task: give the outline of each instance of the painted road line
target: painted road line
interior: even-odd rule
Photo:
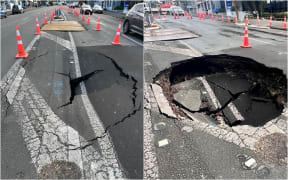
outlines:
[[[16,96],[17,93],[20,86],[20,84],[25,73],[25,69],[21,67],[20,68],[20,69],[17,74],[8,91],[6,95],[7,98],[9,103],[12,104],[15,96]]]
[[[122,36],[127,39],[131,41],[140,46],[143,46],[143,43],[139,42],[138,41],[133,39],[126,35],[122,33],[121,36]]]
[[[84,149],[80,149],[72,150],[72,148],[87,144],[88,142],[84,140],[75,129],[69,126],[55,114],[40,93],[27,77],[24,77],[19,90],[12,105],[13,109],[21,119],[19,122],[22,130],[22,134],[26,145],[30,153],[32,161],[38,173],[40,173],[42,168],[47,165],[52,163],[54,161],[61,160],[75,163],[80,168],[83,179],[92,179],[93,176],[97,176],[98,179],[109,179],[111,176],[107,173],[99,173],[106,169],[106,163],[100,153],[91,146]],[[91,169],[91,164],[93,164],[93,169]]]
[[[50,40],[54,41],[58,44],[70,50],[71,51],[72,51],[71,44],[71,42],[60,37],[56,36],[52,34],[47,33],[43,31],[42,34],[42,36]]]
[[[109,133],[105,133],[104,125],[102,123],[89,98],[87,94],[86,86],[82,81],[80,85],[80,86],[82,94],[81,93],[81,98],[91,125],[95,135],[95,137],[102,137],[97,139],[106,165],[106,171],[109,175],[109,179],[122,178],[124,177],[123,171],[121,169],[120,163],[118,162],[116,153],[112,142]],[[71,44],[75,65],[75,70],[77,78],[78,77],[82,77],[81,73],[79,60],[76,46],[71,32],[68,32]],[[66,19],[66,17],[64,14],[64,18]]]
[[[269,44],[275,46],[277,46],[273,43],[272,43],[260,40],[253,38],[249,37],[249,39],[253,39],[252,40],[260,42],[265,44]]]
[[[179,40],[179,42],[189,48],[193,53],[194,55],[195,53],[195,57],[202,56],[203,56],[203,54],[191,46],[185,42],[181,40]]]

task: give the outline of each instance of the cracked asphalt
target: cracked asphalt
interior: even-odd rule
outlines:
[[[243,179],[266,178],[287,178],[286,166],[275,161],[285,161],[285,158],[275,157],[276,150],[280,155],[287,151],[287,142],[281,141],[281,137],[287,135],[287,119],[286,100],[283,108],[276,107],[274,97],[269,96],[262,87],[266,87],[271,90],[274,84],[278,84],[273,90],[284,93],[282,97],[286,97],[287,81],[287,59],[283,53],[287,47],[287,38],[274,34],[272,29],[266,32],[249,29],[250,44],[254,47],[250,49],[243,49],[239,47],[243,42],[243,27],[235,25],[208,20],[200,21],[196,18],[189,20],[181,17],[180,20],[174,20],[172,16],[167,16],[167,20],[155,20],[163,29],[182,28],[201,36],[197,38],[167,41],[144,42],[144,73],[145,77],[144,110],[144,142],[151,147],[143,149],[150,154],[144,157],[144,164],[151,168],[143,168],[145,177],[172,179],[176,178],[201,179],[218,179],[225,178],[230,179],[239,178]],[[176,104],[173,100],[173,94],[177,92],[176,85],[184,89],[189,87],[194,90],[200,91],[202,99],[200,110],[196,112],[190,111]],[[245,170],[238,158],[241,153],[252,157],[258,162],[256,168],[252,170]],[[251,68],[235,65],[236,71],[226,71],[226,67],[234,63],[224,61],[226,56],[235,56],[235,62],[251,62]],[[231,127],[225,119],[235,115],[235,106],[245,119],[251,120],[250,122],[244,121]],[[155,83],[161,86],[164,95],[168,102],[164,105],[159,93],[151,89],[150,83]],[[224,63],[210,65],[206,59],[218,56]],[[178,117],[176,119],[161,112],[167,110],[169,105]],[[273,137],[277,148],[273,148],[265,153],[260,151],[272,145],[270,138]],[[166,139],[168,144],[160,147],[158,143]],[[254,73],[246,73],[247,77],[243,76],[241,69],[250,71]],[[268,84],[258,86],[256,82],[262,81]],[[250,99],[246,98],[247,94],[256,96]],[[238,70],[242,73],[238,76],[233,73]],[[266,66],[272,69],[259,70]],[[254,95],[260,92],[259,89],[263,90],[263,94]],[[254,77],[247,81],[248,76]],[[226,112],[227,107],[232,111]],[[253,72],[262,72],[257,75]],[[186,86],[180,83],[187,82]],[[230,106],[233,101],[234,107]],[[218,111],[223,109],[224,113]]]
[[[2,95],[1,107],[2,147],[1,152],[2,156],[1,163],[2,178],[24,178],[28,179],[39,178],[90,178],[94,179],[129,178],[141,178],[143,174],[143,156],[142,95],[143,91],[142,82],[142,47],[129,39],[121,38],[122,47],[115,47],[111,45],[119,22],[118,18],[103,14],[102,19],[103,24],[101,33],[92,30],[95,23],[92,16],[92,25],[86,27],[87,31],[73,33],[57,31],[45,31],[35,42],[29,51],[30,57],[14,64],[5,76],[4,81],[1,85]],[[80,20],[63,9],[66,19]],[[40,18],[49,7],[41,11],[34,11]],[[83,46],[77,43],[86,41],[95,43]],[[141,42],[141,38],[132,35],[131,39]],[[23,28],[21,36],[30,33]],[[100,37],[95,37],[96,33],[104,34]],[[82,76],[76,76],[80,69]],[[86,87],[85,94],[83,90],[84,82]],[[1,26],[5,30],[9,28],[5,26]],[[17,154],[17,159],[12,157]]]

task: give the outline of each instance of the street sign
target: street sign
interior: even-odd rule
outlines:
[[[229,10],[231,9],[232,5],[232,0],[226,0],[226,9]]]
[[[125,2],[124,7],[127,7],[125,8],[129,7],[129,2]]]

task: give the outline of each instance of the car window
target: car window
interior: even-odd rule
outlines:
[[[142,13],[143,13],[143,4],[139,4],[135,6],[135,11]]]

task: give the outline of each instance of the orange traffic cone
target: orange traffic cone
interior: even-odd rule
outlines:
[[[186,14],[187,20],[189,20],[189,16],[190,15]]]
[[[200,21],[202,17],[202,13],[200,13],[199,15],[199,19]]]
[[[238,22],[238,17],[236,15],[235,20],[235,24],[239,23]]]
[[[270,29],[272,26],[272,16],[270,16],[270,20],[269,25]]]
[[[114,42],[111,43],[114,45],[121,45],[120,41],[120,37],[121,25],[122,24],[120,20],[120,23],[119,23],[117,31]]]
[[[287,26],[286,17],[285,15],[284,20],[283,29],[287,29]]]
[[[85,14],[82,14],[82,21],[85,21]]]
[[[100,14],[98,17],[97,24],[96,31],[101,31],[100,24]]]
[[[18,26],[16,26],[16,34],[17,38],[18,52],[15,57],[16,58],[26,58],[30,55],[29,54],[25,52],[23,44],[19,30]]]
[[[36,16],[36,33],[34,34],[39,35],[43,34],[41,33],[38,19],[38,16]]]
[[[211,19],[213,21],[214,21],[214,17],[212,12]]]
[[[164,19],[166,19],[166,14],[164,14]]]
[[[158,19],[161,19],[161,16],[159,12],[158,17]]]
[[[152,19],[154,19],[155,18],[153,12],[152,15]]]
[[[244,38],[244,42],[243,45],[242,45],[239,47],[246,48],[253,48],[251,47],[253,46],[249,45],[248,30],[247,26],[245,26]]]
[[[190,18],[192,21],[192,11],[191,14]]]
[[[45,13],[45,17],[44,24],[48,24],[46,11]]]
[[[228,17],[228,23],[230,23],[231,22],[230,17],[229,15]]]
[[[174,19],[176,19],[176,14],[174,12]]]
[[[179,13],[177,13],[177,19],[180,19]]]
[[[246,16],[245,26],[248,26],[249,23],[248,16]]]
[[[218,15],[217,13],[216,20],[217,22],[219,19]]]
[[[88,16],[87,24],[90,24],[90,12]]]
[[[222,22],[224,22],[224,18],[222,14]]]
[[[54,16],[53,17],[53,12],[51,10],[50,21],[52,21]]]
[[[261,25],[258,14],[257,17],[257,25],[261,26],[259,25]]]

